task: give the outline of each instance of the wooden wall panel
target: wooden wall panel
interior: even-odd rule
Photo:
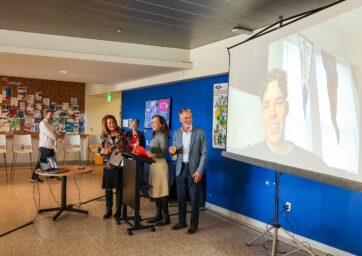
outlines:
[[[17,87],[27,87],[27,91],[28,95],[35,94],[35,92],[43,92],[43,98],[50,98],[50,102],[57,102],[58,105],[60,105],[64,102],[70,102],[70,98],[76,97],[78,102],[79,110],[84,113],[85,109],[85,83],[71,82],[61,81],[47,80],[28,78],[10,77],[4,76],[0,76],[0,87],[7,86],[12,86],[13,92],[13,97],[17,97]]]

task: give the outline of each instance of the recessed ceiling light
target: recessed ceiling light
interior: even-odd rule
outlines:
[[[60,73],[65,74],[67,74],[67,71],[65,70],[61,70]]]
[[[233,26],[232,31],[233,33],[242,34],[251,34],[252,32],[252,30],[244,28],[242,28],[242,27],[238,25],[234,27]]]
[[[117,31],[118,33],[122,33],[123,31],[123,29],[122,28],[118,28]]]

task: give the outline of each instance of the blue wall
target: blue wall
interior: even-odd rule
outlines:
[[[183,107],[190,107],[193,111],[193,125],[206,129],[208,146],[207,179],[207,202],[214,204],[263,222],[268,222],[273,219],[274,207],[274,181],[275,175],[273,171],[227,159],[221,156],[221,150],[212,148],[211,142],[212,126],[212,115],[213,83],[228,82],[228,75],[223,75],[210,78],[204,78],[135,90],[125,91],[122,96],[122,114],[125,119],[139,118],[143,127],[145,101],[151,99],[172,98],[172,107],[171,126],[172,132],[181,126],[178,119],[178,110]],[[284,212],[280,218],[280,222],[286,229],[311,239],[362,256],[362,244],[360,240],[362,236],[362,194],[317,182],[289,175],[283,174],[280,179],[280,208],[287,201],[292,203],[292,211],[286,216]],[[147,130],[146,137],[150,140],[151,130]]]

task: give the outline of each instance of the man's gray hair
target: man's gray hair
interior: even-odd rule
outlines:
[[[189,108],[181,108],[179,111],[179,116],[180,116],[185,112],[190,112],[192,115],[192,110]]]
[[[132,124],[133,122],[137,125],[139,125],[140,122],[139,119],[132,119],[131,122]]]

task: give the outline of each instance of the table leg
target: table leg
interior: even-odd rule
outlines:
[[[44,209],[40,209],[38,212],[40,213],[54,211],[58,211],[54,217],[53,218],[53,222],[54,220],[55,222],[62,212],[67,211],[75,212],[84,214],[88,214],[88,211],[80,209],[77,209],[73,208],[73,205],[67,205],[67,194],[66,196],[67,188],[67,176],[63,176],[62,178],[61,185],[61,207],[52,208]]]

